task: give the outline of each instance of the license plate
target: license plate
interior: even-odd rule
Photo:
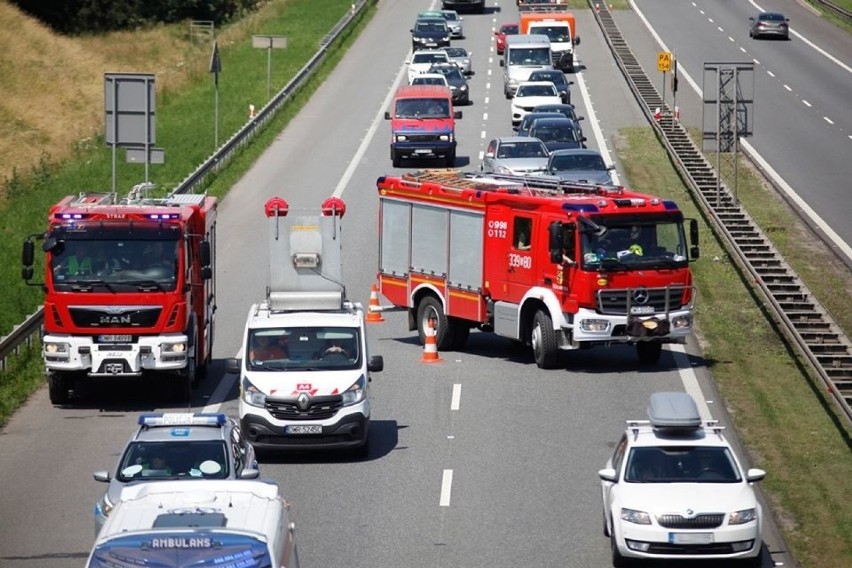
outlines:
[[[431,154],[432,152],[431,150],[427,149],[417,149],[413,152],[416,154]]]
[[[668,538],[669,543],[674,544],[710,544],[714,542],[714,537],[713,533],[669,533]]]
[[[630,311],[631,314],[652,314],[656,312],[654,306],[631,306]]]
[[[285,432],[288,434],[322,434],[322,425],[290,425],[285,427]]]
[[[132,341],[132,335],[98,335],[98,341],[104,343],[127,343]]]
[[[118,374],[123,373],[124,369],[124,365],[121,363],[109,363],[104,366],[106,372],[112,374]]]

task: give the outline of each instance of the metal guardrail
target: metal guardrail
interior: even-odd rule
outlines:
[[[848,420],[852,420],[852,345],[844,332],[815,297],[725,185],[675,116],[671,109],[659,94],[624,39],[605,3],[589,0],[597,21],[618,65],[646,117],[692,192],[704,208],[706,216],[741,271],[749,276],[766,302],[767,308],[788,342],[798,350],[824,384]],[[662,109],[660,118],[655,116],[656,109]]]
[[[852,23],[852,12],[841,7],[827,0],[814,0],[812,1],[820,5],[825,8],[839,17],[844,18],[849,22]]]
[[[321,39],[318,51],[310,59],[284,87],[252,118],[238,131],[180,183],[169,195],[193,193],[202,188],[209,175],[217,172],[228,163],[235,153],[252,139],[275,115],[311,76],[325,58],[330,47],[359,17],[367,6],[375,4],[378,0],[358,0],[352,3],[352,9]],[[8,357],[18,354],[23,346],[30,346],[37,335],[41,335],[43,320],[43,308],[39,308],[36,312],[14,328],[10,334],[0,339],[0,371],[5,371]]]

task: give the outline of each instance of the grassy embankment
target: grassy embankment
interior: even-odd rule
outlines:
[[[173,188],[214,151],[214,91],[212,77],[208,73],[212,45],[193,45],[187,36],[188,25],[162,27],[153,30],[80,38],[65,38],[55,35],[3,2],[0,6],[0,24],[19,30],[20,43],[4,33],[0,38],[0,67],[5,70],[0,92],[0,102],[0,118],[26,106],[29,99],[54,119],[45,121],[20,112],[13,131],[5,131],[0,142],[0,155],[17,144],[21,150],[12,161],[0,161],[0,168],[8,168],[0,195],[0,265],[5,267],[0,273],[0,334],[5,335],[16,324],[35,311],[42,299],[41,288],[26,286],[20,276],[21,241],[30,234],[44,232],[47,211],[60,197],[84,190],[109,191],[112,183],[111,151],[103,145],[103,73],[108,72],[153,72],[157,82],[157,146],[166,149],[166,164],[150,166],[149,178],[165,191]],[[252,34],[286,35],[289,48],[275,51],[272,58],[272,93],[286,84],[316,51],[320,41],[351,7],[351,0],[272,0],[261,9],[217,33],[222,64],[219,85],[219,144],[246,123],[249,103],[261,108],[266,102],[267,52],[250,47]],[[330,51],[322,69],[289,103],[248,148],[213,180],[209,193],[222,196],[301,107],[330,72],[373,12],[370,8],[367,18]],[[0,375],[0,427],[42,382],[40,354],[36,353],[15,361]],[[124,151],[119,151],[116,189],[123,196],[131,186],[144,180],[144,166],[124,163]],[[60,74],[55,83],[74,96],[56,96],[58,86],[50,87],[34,69],[43,69]],[[26,52],[30,44],[44,47],[19,58],[13,54]],[[67,130],[90,134],[69,141]],[[10,164],[36,164],[14,170]],[[40,87],[20,86],[31,79]],[[42,99],[41,91],[53,94]]]

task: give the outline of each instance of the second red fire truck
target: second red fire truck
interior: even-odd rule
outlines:
[[[664,343],[683,343],[692,331],[694,290],[689,262],[699,257],[697,222],[686,218],[673,201],[635,192],[622,187],[564,184],[546,178],[485,175],[442,171],[426,171],[377,179],[380,204],[379,237],[379,290],[396,307],[408,310],[410,330],[418,330],[422,341],[433,324],[439,349],[463,348],[473,327],[531,346],[537,365],[542,368],[556,367],[560,351],[616,344],[635,344],[641,363],[657,363]]]

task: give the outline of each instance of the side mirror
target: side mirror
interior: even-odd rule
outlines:
[[[463,115],[462,111],[454,111],[453,116],[456,119],[460,119],[464,116]]]
[[[747,472],[746,478],[748,482],[755,482],[760,481],[764,479],[766,475],[766,471],[759,469],[749,469]]]
[[[225,362],[225,369],[226,373],[231,374],[240,374],[241,370],[242,363],[241,359],[237,358],[228,358]]]
[[[585,117],[583,116],[579,116],[575,119],[578,121],[582,121],[585,120]]]
[[[33,241],[29,240],[24,240],[22,248],[22,262],[23,266],[27,267],[31,267],[34,263],[34,245]]]
[[[93,475],[94,480],[101,482],[110,482],[111,478],[109,472],[105,470],[95,471]]]
[[[575,37],[573,41],[574,45],[579,45],[580,43],[580,37],[578,36],[576,37]]]
[[[505,60],[503,59],[501,59],[499,63],[500,68],[505,66]]]
[[[387,120],[391,119],[391,116],[389,112],[387,110],[384,114],[384,118]]]
[[[598,474],[600,479],[604,481],[608,481],[613,483],[617,483],[618,477],[616,470],[612,468],[604,468],[606,469],[599,470]]]
[[[383,357],[384,356],[379,355],[371,356],[368,365],[368,370],[371,372],[379,372],[383,371],[384,366]]]
[[[255,479],[259,477],[260,473],[258,469],[252,468],[245,468],[240,472],[239,479]]]
[[[202,267],[209,267],[211,264],[211,250],[210,241],[205,240],[200,243],[200,260]]]

